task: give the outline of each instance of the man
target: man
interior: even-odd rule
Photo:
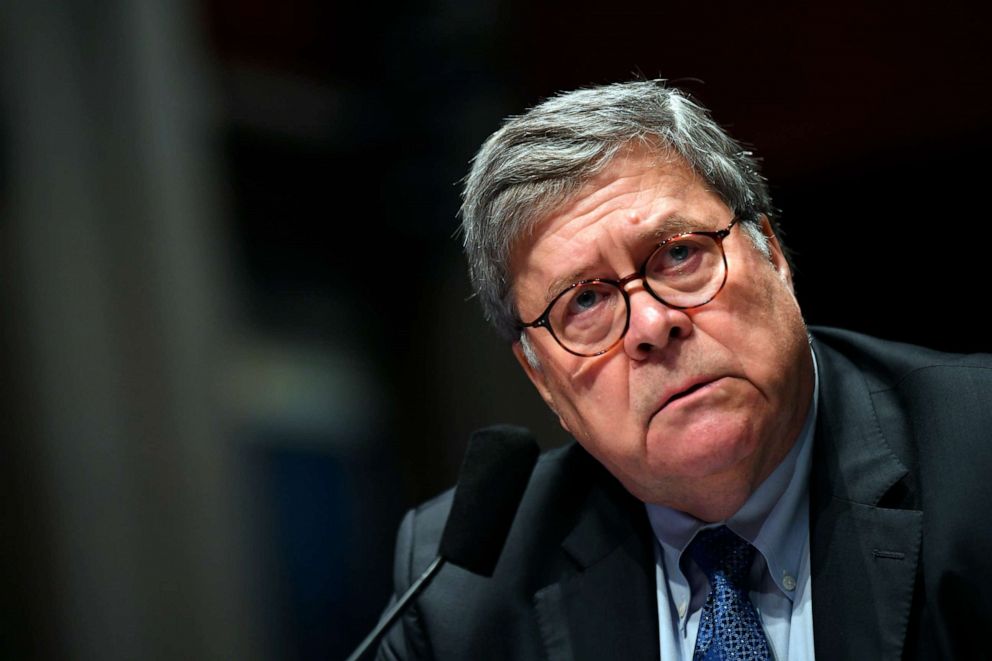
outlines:
[[[953,356],[831,329],[806,330],[793,290],[790,267],[773,219],[771,200],[754,161],[695,104],[660,81],[639,81],[565,93],[505,122],[477,154],[464,188],[463,226],[472,279],[487,317],[507,341],[538,392],[578,442],[541,457],[494,575],[490,580],[448,566],[379,650],[382,658],[493,659],[684,659],[698,658],[851,659],[988,657],[981,629],[992,620],[992,490],[990,486],[992,361],[988,356]],[[395,572],[400,594],[434,557],[451,499],[450,492],[409,513],[400,529]]]

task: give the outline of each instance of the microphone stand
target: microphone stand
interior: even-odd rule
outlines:
[[[383,616],[378,624],[353,653],[345,661],[358,661],[371,648],[376,645],[396,620],[402,615],[408,604],[422,592],[429,584],[445,562],[444,557],[438,556],[427,569],[410,587],[403,595]]]

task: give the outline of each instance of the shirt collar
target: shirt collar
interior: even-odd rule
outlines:
[[[793,447],[776,469],[752,494],[738,511],[723,523],[740,536],[752,544],[764,558],[771,577],[782,592],[791,598],[794,585],[790,580],[798,575],[808,534],[808,485],[812,451],[812,440],[817,414],[819,381],[815,355],[813,355],[814,389],[811,405],[802,429]],[[645,504],[654,533],[659,541],[677,550],[680,557],[699,530],[721,524],[707,524],[686,513],[661,505]]]

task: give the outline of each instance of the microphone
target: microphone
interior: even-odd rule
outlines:
[[[538,447],[532,434],[526,428],[504,425],[487,427],[472,434],[462,464],[452,504],[441,539],[438,555],[427,569],[381,619],[379,623],[346,661],[357,661],[379,641],[419,594],[426,588],[446,561],[485,577],[491,577],[504,545],[539,453]]]
[[[452,505],[440,543],[439,555],[452,563],[479,575],[491,577],[504,545],[538,455],[538,446],[528,429],[503,425],[479,430],[472,435],[461,467]]]

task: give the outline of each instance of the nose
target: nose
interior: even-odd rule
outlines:
[[[665,349],[671,342],[684,339],[692,333],[694,323],[686,311],[669,307],[655,298],[638,282],[629,284],[630,316],[629,327],[623,341],[625,351],[631,359],[641,361],[646,360],[655,352]]]

